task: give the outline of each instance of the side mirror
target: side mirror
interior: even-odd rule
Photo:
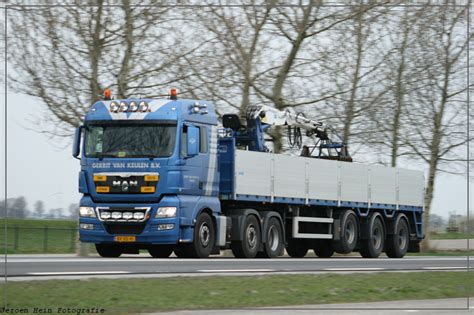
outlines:
[[[79,159],[80,151],[81,138],[83,126],[81,126],[76,128],[74,136],[73,148],[72,149],[72,154],[74,158]]]
[[[199,130],[197,127],[191,126],[187,126],[187,157],[193,157],[199,154]]]

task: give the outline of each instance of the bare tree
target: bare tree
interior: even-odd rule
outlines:
[[[429,227],[430,213],[434,192],[436,177],[439,171],[459,173],[455,166],[460,162],[462,167],[466,164],[465,147],[468,140],[465,130],[467,125],[466,86],[466,53],[469,41],[473,35],[465,33],[467,7],[445,7],[438,10],[433,9],[424,11],[423,16],[424,23],[418,25],[417,29],[416,52],[416,64],[423,70],[416,78],[416,87],[410,95],[413,101],[408,117],[410,124],[410,130],[406,138],[406,144],[411,148],[411,154],[425,162],[428,167],[428,175],[425,194],[424,225]],[[424,249],[429,248],[429,232],[423,244]]]
[[[384,22],[390,10],[384,7],[376,7],[369,11],[354,6],[351,10],[353,18],[340,25],[337,31],[332,34],[333,45],[326,49],[327,62],[322,65],[324,69],[321,73],[326,82],[329,82],[333,90],[333,97],[326,100],[320,110],[327,119],[335,124],[341,132],[341,137],[345,143],[351,147],[351,151],[356,151],[355,145],[363,146],[363,152],[367,152],[368,145],[372,140],[376,128],[369,123],[370,112],[378,113],[385,103],[388,90],[383,84],[384,67],[390,51],[385,43],[387,34],[383,27]]]
[[[34,207],[34,211],[33,215],[38,218],[42,218],[45,212],[44,204],[43,201],[39,200],[35,202]]]
[[[9,61],[12,66],[9,80],[14,90],[37,98],[46,105],[48,122],[54,121],[56,128],[49,131],[56,135],[70,136],[72,127],[80,125],[82,118],[92,103],[98,100],[103,89],[110,86],[120,99],[132,96],[151,96],[163,93],[162,89],[186,76],[173,71],[176,60],[194,51],[196,43],[191,44],[183,38],[185,29],[176,28],[172,25],[186,24],[183,17],[164,6],[132,6],[128,0],[122,0],[119,5],[100,0],[93,6],[53,7],[39,7],[35,8],[22,6],[10,8],[8,18],[9,34],[14,34],[9,47]],[[172,20],[174,24],[167,23]]]
[[[207,74],[199,68],[200,63],[195,64],[189,63],[198,78],[202,82],[211,83],[205,85],[213,96],[239,111],[240,115],[243,116],[250,102],[252,82],[255,81],[263,62],[262,57],[269,40],[265,36],[264,32],[274,8],[272,4],[263,7],[252,4],[236,9],[231,9],[223,7],[219,8],[211,6],[198,13],[204,28],[214,36],[211,48],[214,52],[211,62],[221,71],[227,73],[227,77],[221,77],[221,80],[208,80],[214,74]],[[234,96],[241,101],[237,104],[229,98],[229,92],[233,88],[236,92]],[[221,85],[223,81],[229,81],[223,94]]]
[[[416,23],[422,23],[419,18],[423,11],[429,8],[423,7],[418,9],[402,7],[395,10],[391,10],[390,14],[386,14],[381,21],[383,25],[383,32],[387,32],[384,43],[376,53],[380,55],[385,55],[378,78],[386,92],[383,98],[378,100],[377,105],[367,112],[370,118],[370,123],[374,125],[370,130],[376,130],[368,138],[370,144],[382,160],[389,158],[385,163],[393,167],[397,166],[398,159],[412,151],[404,143],[404,133],[409,126],[406,117],[410,112],[411,100],[409,96],[416,86],[414,82],[423,70],[417,67],[414,56],[414,47],[416,40],[415,31]]]

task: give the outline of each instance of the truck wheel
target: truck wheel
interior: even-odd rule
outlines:
[[[233,253],[235,257],[240,258],[252,258],[256,257],[259,248],[261,243],[261,236],[260,227],[257,219],[254,215],[250,215],[246,217],[244,225],[244,233],[242,241],[232,242],[231,247]]]
[[[377,258],[383,250],[384,246],[384,242],[385,236],[384,227],[381,219],[379,215],[372,215],[369,220],[368,224],[365,228],[367,229],[366,234],[369,238],[361,240],[361,244],[360,253],[364,258]]]
[[[194,239],[193,243],[187,244],[182,244],[177,246],[174,250],[175,253],[178,258],[207,258],[211,254],[215,241],[215,237],[214,226],[211,218],[209,214],[202,212],[198,217],[194,229]]]
[[[354,250],[358,240],[358,236],[359,230],[357,217],[354,211],[350,210],[345,210],[340,217],[340,228],[341,226],[340,235],[340,240],[333,241],[333,246],[334,250],[338,253],[345,254],[352,252]]]
[[[174,250],[175,255],[179,258],[195,258],[193,250],[191,244],[179,244]]]
[[[264,245],[264,250],[261,256],[265,258],[274,258],[278,256],[282,250],[283,244],[283,232],[280,223],[278,219],[274,217],[271,217],[268,222],[265,234],[266,234],[266,241]]]
[[[196,222],[194,232],[194,237],[193,248],[195,253],[195,257],[202,258],[207,258],[211,253],[215,243],[215,235],[214,226],[211,218],[209,214],[202,212],[199,216]]]
[[[334,253],[334,248],[333,248],[331,240],[317,240],[315,245],[313,249],[316,255],[320,258],[330,258]]]
[[[398,216],[394,222],[393,221],[394,227],[394,235],[387,235],[386,253],[388,257],[393,258],[401,258],[405,255],[408,250],[409,244],[409,230],[408,225],[406,221],[403,216]]]
[[[298,240],[293,239],[288,241],[288,246],[287,244],[286,250],[289,256],[295,258],[300,258],[305,257],[308,251],[308,249],[306,245],[301,243],[301,239],[299,243]]]
[[[170,256],[173,251],[173,246],[169,245],[153,245],[147,249],[149,250],[148,251],[151,256],[155,258],[166,258]]]
[[[95,244],[96,250],[98,254],[102,257],[113,258],[120,257],[122,253],[122,249],[119,245],[111,244]]]

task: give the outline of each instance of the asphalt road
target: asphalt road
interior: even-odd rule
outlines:
[[[288,273],[320,273],[379,272],[389,271],[394,272],[425,271],[465,271],[468,263],[467,257],[458,256],[442,257],[424,257],[414,256],[397,259],[382,258],[374,259],[366,259],[358,257],[337,257],[328,259],[312,258],[308,257],[301,259],[288,258],[266,259],[241,259],[222,257],[216,257],[208,259],[179,259],[175,258],[155,259],[148,256],[126,256],[118,258],[78,257],[71,255],[8,255],[6,272],[10,281],[61,278],[77,278],[102,277],[111,278],[134,277],[160,277],[183,276],[218,275],[242,275]],[[0,264],[0,270],[3,276],[5,273],[5,264],[2,257]]]
[[[206,310],[192,311],[188,310],[164,313],[154,313],[157,315],[202,315],[227,314],[231,315],[240,314],[270,315],[277,314],[289,314],[287,313],[302,315],[357,315],[374,314],[393,315],[413,313],[422,314],[437,314],[441,315],[464,314],[474,314],[474,308],[472,305],[472,298],[469,303],[467,298],[458,298],[454,299],[418,300],[387,301],[377,302],[349,303],[337,304],[302,305],[300,306],[274,307],[245,309],[225,310]]]

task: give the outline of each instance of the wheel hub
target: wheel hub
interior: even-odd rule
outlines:
[[[354,242],[355,236],[355,227],[352,221],[348,221],[345,228],[345,238],[348,243],[351,244]]]
[[[208,224],[204,224],[202,225],[201,225],[199,233],[200,236],[200,240],[201,244],[205,247],[209,244],[210,236],[210,231],[208,226],[206,225]]]
[[[404,249],[406,245],[407,241],[407,236],[405,230],[402,228],[401,228],[398,233],[398,244],[400,249]]]
[[[373,243],[374,247],[375,248],[379,248],[381,245],[382,239],[382,235],[381,231],[379,227],[375,227],[373,231],[372,238]]]
[[[250,247],[251,248],[255,248],[255,247],[257,243],[257,236],[255,227],[253,225],[249,225],[247,229],[247,231],[246,236],[248,244]]]
[[[272,252],[276,251],[278,249],[279,243],[279,234],[276,228],[272,225],[269,230],[268,237],[268,243],[270,244],[270,248]]]

